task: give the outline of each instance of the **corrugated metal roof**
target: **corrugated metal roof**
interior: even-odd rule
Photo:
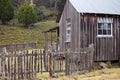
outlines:
[[[120,15],[120,0],[69,0],[76,10],[81,13],[90,13],[105,14],[115,14]]]

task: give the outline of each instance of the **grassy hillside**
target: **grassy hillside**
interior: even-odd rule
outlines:
[[[21,25],[12,26],[14,25],[9,26],[11,25],[7,25],[3,26],[5,25],[0,25],[0,45],[3,44],[19,43],[29,42],[33,42],[38,41],[40,49],[42,46],[43,48],[43,37],[42,32],[48,29],[56,26],[58,24],[54,21],[47,21],[45,22],[40,22],[36,23],[34,27],[31,29],[26,29],[20,26]]]

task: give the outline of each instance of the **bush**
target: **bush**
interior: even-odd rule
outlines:
[[[51,11],[48,7],[47,9],[45,6],[41,6],[36,8],[37,11],[38,21],[44,21],[50,19],[48,18],[52,19],[50,18],[55,16],[54,15],[53,12],[55,11]]]
[[[11,2],[11,0],[0,0],[0,19],[2,22],[2,24],[6,24],[6,22],[11,20],[13,18],[14,14],[14,10],[13,6]]]
[[[27,3],[23,4],[19,9],[17,15],[18,13],[18,19],[19,23],[21,23],[25,24],[25,27],[30,28],[31,26],[30,25],[35,23],[37,20],[37,14],[35,9],[34,6],[31,5]]]
[[[43,9],[39,8],[36,7],[38,19],[38,21],[41,21],[45,19],[45,15],[42,10]]]

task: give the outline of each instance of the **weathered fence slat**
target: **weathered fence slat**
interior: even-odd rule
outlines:
[[[65,52],[58,52],[54,53],[56,52],[51,53],[49,58],[50,62],[49,60],[50,75],[51,77],[54,73],[55,72],[60,72],[65,71],[65,74],[68,75],[78,72],[86,71],[90,71],[92,69],[93,61],[94,46],[92,45],[89,46],[89,47],[82,49],[78,52],[67,51]]]
[[[42,69],[43,53],[40,52],[43,52],[38,49],[34,50],[31,51],[33,52],[26,50],[22,51],[18,51],[6,52],[6,49],[2,49],[2,51],[0,51],[0,75],[2,79],[3,80],[25,80],[33,78],[36,78],[36,73],[40,73],[38,72],[42,73],[43,70]]]

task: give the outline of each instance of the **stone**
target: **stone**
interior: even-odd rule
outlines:
[[[108,65],[106,63],[102,62],[99,63],[99,64],[101,68],[108,68]]]

